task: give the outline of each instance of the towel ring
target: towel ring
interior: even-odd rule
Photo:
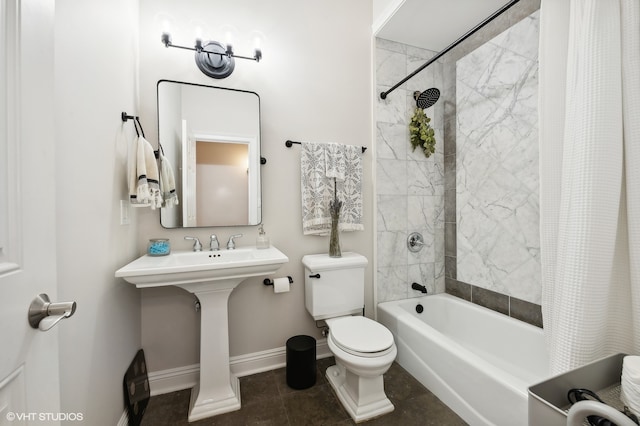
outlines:
[[[145,134],[138,116],[136,116],[135,119],[134,126],[136,121],[140,129],[140,131],[143,137],[146,138]]]

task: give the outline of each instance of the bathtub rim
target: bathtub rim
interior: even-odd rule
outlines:
[[[489,361],[475,354],[468,348],[416,317],[413,313],[406,310],[402,305],[420,303],[421,300],[429,298],[441,298],[460,305],[464,305],[464,309],[476,309],[483,313],[488,314],[502,321],[509,320],[517,321],[528,328],[532,328],[532,331],[541,330],[537,327],[532,325],[510,317],[487,308],[445,293],[436,294],[379,303],[377,308],[386,310],[389,314],[400,322],[404,322],[408,326],[414,328],[422,326],[427,327],[432,331],[432,335],[430,335],[437,344],[454,348],[464,355],[470,354],[478,358],[482,365],[478,367],[486,372],[490,372],[492,377],[496,378],[509,389],[525,398],[527,397],[527,390],[530,385],[535,382],[530,383],[519,377],[513,375],[498,367]],[[395,339],[396,335],[395,330],[391,330]],[[398,311],[398,315],[393,314]],[[542,377],[539,381],[544,380]]]

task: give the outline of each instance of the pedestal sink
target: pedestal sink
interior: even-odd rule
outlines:
[[[158,287],[171,285],[180,287],[196,295],[201,304],[200,381],[192,391],[188,421],[190,422],[239,409],[241,402],[238,378],[230,371],[229,362],[228,316],[228,298],[235,287],[247,278],[274,274],[284,263],[288,262],[288,257],[273,246],[267,249],[258,249],[254,247],[246,247],[229,250],[193,252],[189,251],[176,251],[167,256],[155,257],[144,255],[115,272],[115,277],[121,277],[140,288]]]

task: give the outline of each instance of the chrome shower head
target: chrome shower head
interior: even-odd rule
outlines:
[[[438,101],[440,94],[439,89],[435,88],[430,88],[422,92],[418,91],[414,92],[413,96],[416,101],[417,108],[426,109],[434,105]]]

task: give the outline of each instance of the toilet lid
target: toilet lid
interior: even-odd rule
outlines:
[[[350,316],[333,321],[330,326],[330,334],[334,343],[347,352],[368,353],[375,353],[384,351],[388,349],[394,344],[393,335],[386,327],[370,319],[360,316]]]

